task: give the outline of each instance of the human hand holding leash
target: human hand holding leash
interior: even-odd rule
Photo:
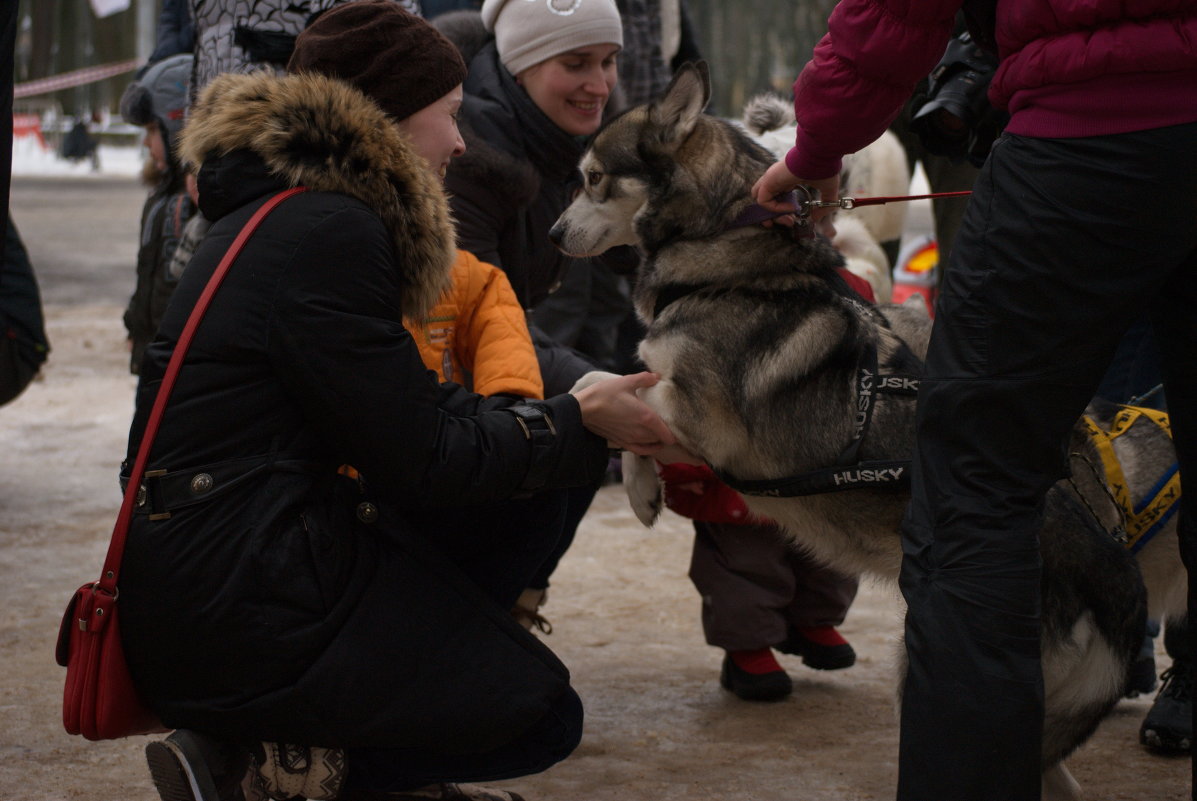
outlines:
[[[642,372],[636,374],[603,378],[571,391],[580,405],[584,427],[605,438],[611,447],[625,449],[642,456],[654,455],[664,447],[674,445],[676,439],[664,421],[637,395],[637,391],[654,385],[661,379],[656,373]]]
[[[817,198],[838,198],[840,181],[838,173],[827,178],[811,180],[796,176],[789,170],[784,161],[778,161],[768,168],[752,187],[751,194],[757,204],[769,210],[780,212],[792,210],[792,205],[784,196],[801,185],[807,186]],[[809,210],[810,218],[814,223],[833,213],[835,207],[821,207],[812,205]]]

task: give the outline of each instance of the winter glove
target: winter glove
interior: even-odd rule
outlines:
[[[658,472],[665,489],[665,505],[679,515],[702,522],[737,524],[761,524],[770,522],[749,511],[742,496],[718,479],[708,466],[677,463],[659,465]]]

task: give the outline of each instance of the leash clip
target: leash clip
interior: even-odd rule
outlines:
[[[843,197],[833,201],[828,201],[816,200],[810,201],[809,205],[814,208],[835,208],[849,210],[856,208],[856,199],[849,197]]]
[[[833,208],[852,209],[857,204],[853,198],[844,198],[834,201],[824,201],[816,198],[813,191],[807,185],[800,185],[786,196],[795,206],[796,225],[793,232],[796,239],[810,239],[816,237],[811,215],[812,210],[818,208]]]
[[[794,204],[796,210],[794,213],[801,223],[808,221],[811,213],[812,204],[817,202],[811,190],[806,185],[800,185],[785,196],[788,199]]]
[[[798,215],[802,217],[809,217],[812,209],[819,208],[834,208],[846,210],[853,210],[857,205],[856,199],[849,197],[844,197],[834,200],[823,200],[815,198],[811,189],[804,185],[799,185],[793,193],[794,201],[798,209]]]

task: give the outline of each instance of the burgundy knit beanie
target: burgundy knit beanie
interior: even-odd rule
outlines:
[[[354,0],[323,13],[298,36],[287,68],[289,72],[310,72],[341,79],[361,90],[397,121],[404,119],[442,97],[466,78],[466,67],[456,47],[426,21],[408,12],[392,0]]]

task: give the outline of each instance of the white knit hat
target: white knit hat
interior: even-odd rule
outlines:
[[[621,20],[614,0],[485,0],[481,9],[482,20],[487,30],[494,32],[500,60],[509,72],[515,76],[527,68],[564,52],[593,45],[611,43],[622,47],[623,37]]]

